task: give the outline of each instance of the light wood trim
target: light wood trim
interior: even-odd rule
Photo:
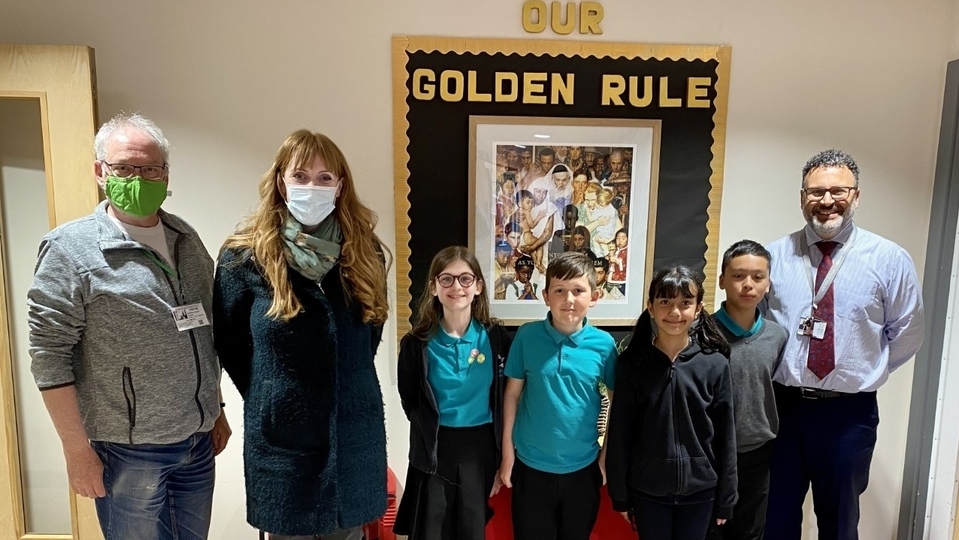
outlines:
[[[100,528],[96,512],[94,499],[82,497],[77,497],[71,490],[70,494],[71,510],[74,517],[73,522],[73,533],[75,539],[82,540],[102,540],[103,537]]]
[[[0,45],[0,99],[36,99],[40,101],[49,224],[51,228],[90,213],[99,201],[100,194],[93,177],[94,156],[92,146],[98,114],[97,107],[94,50],[84,46]],[[97,523],[92,501],[84,500],[76,503],[71,495],[72,535],[48,535],[26,534],[24,517],[12,369],[5,295],[0,290],[0,343],[6,343],[0,349],[0,412],[5,424],[0,441],[0,466],[10,473],[0,477],[0,538],[15,538],[35,540],[59,540],[69,538],[92,540],[102,538],[98,527],[90,528],[89,522]],[[2,263],[0,258],[0,289],[4,289]]]
[[[95,133],[97,116],[94,68],[94,52],[92,48],[80,46],[0,45],[0,98],[22,98],[43,94],[46,99],[46,107],[41,100],[41,120],[44,124],[44,152],[48,189],[48,201],[51,227],[88,214],[100,200],[93,176],[93,163],[92,138]]]
[[[4,469],[4,474],[0,475],[0,538],[19,538],[25,531],[20,457],[19,453],[18,430],[14,386],[12,342],[12,333],[8,313],[9,300],[7,296],[4,237],[2,211],[0,206],[0,415],[5,427],[0,433],[0,468]]]

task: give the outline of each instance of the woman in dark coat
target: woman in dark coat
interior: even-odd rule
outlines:
[[[216,273],[213,322],[216,348],[222,364],[244,398],[244,452],[248,522],[275,540],[292,538],[361,539],[361,526],[380,517],[386,511],[386,446],[383,401],[373,361],[387,314],[385,247],[373,232],[377,216],[358,200],[346,159],[333,142],[321,134],[300,130],[288,136],[259,185],[260,203],[253,215],[224,243]]]

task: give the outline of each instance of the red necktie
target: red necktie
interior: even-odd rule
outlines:
[[[834,304],[833,285],[831,284],[818,304],[813,316],[827,324],[822,340],[810,336],[810,343],[807,364],[807,368],[820,379],[824,378],[835,369],[834,335]],[[838,243],[830,241],[823,241],[816,244],[822,253],[823,257],[817,269],[816,284],[816,292],[820,289],[822,282],[832,266],[831,254]]]

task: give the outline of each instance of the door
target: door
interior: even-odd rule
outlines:
[[[27,540],[95,540],[101,538],[92,501],[74,497],[68,486],[56,435],[35,387],[30,388],[29,359],[24,343],[25,298],[22,293],[23,283],[31,275],[36,253],[36,244],[30,257],[28,244],[37,241],[36,234],[91,212],[100,197],[93,175],[93,142],[97,121],[94,52],[90,47],[76,46],[0,45],[0,145],[0,158],[9,161],[0,165],[2,196],[0,203],[0,414],[4,427],[0,436],[0,537]]]

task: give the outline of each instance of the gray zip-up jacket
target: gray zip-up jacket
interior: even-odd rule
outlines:
[[[131,239],[109,218],[103,201],[92,214],[55,228],[41,240],[34,281],[28,294],[31,366],[38,387],[43,390],[75,384],[82,421],[91,440],[135,444],[168,444],[184,440],[194,433],[210,431],[220,411],[218,393],[220,372],[210,325],[178,332],[171,311],[173,307],[201,302],[208,318],[212,312],[213,262],[194,229],[176,216],[160,211],[175,275],[170,275],[146,253],[161,258],[153,249]]]

